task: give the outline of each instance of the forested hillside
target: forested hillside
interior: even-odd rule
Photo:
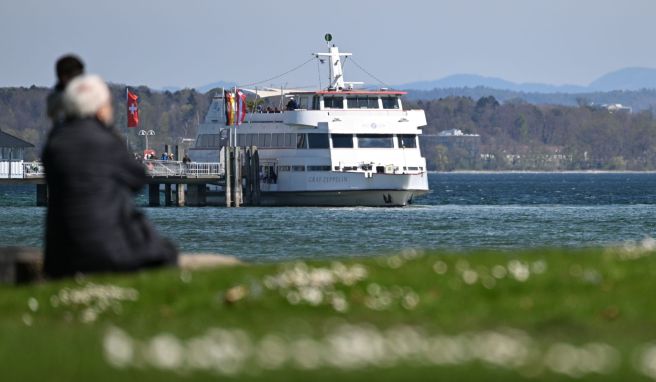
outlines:
[[[180,142],[181,138],[195,138],[198,120],[203,118],[209,105],[210,96],[188,89],[173,92],[156,92],[144,87],[130,88],[139,95],[140,121],[141,127],[134,129],[126,129],[127,116],[124,111],[126,106],[126,87],[122,85],[111,85],[115,108],[116,126],[123,134],[129,135],[131,150],[138,151],[143,149],[143,138],[137,134],[140,129],[154,130],[157,135],[149,137],[149,146],[154,147],[160,151],[164,144],[175,144]],[[29,88],[0,88],[0,130],[19,137],[36,145],[37,149],[28,154],[30,159],[38,157],[40,149],[44,143],[51,125],[46,116],[46,99],[49,89],[37,87]]]
[[[448,129],[459,129],[468,134],[479,134],[480,138],[475,148],[471,150],[428,142],[424,145],[424,154],[432,170],[498,170],[502,169],[543,170],[607,169],[620,170],[656,170],[656,121],[651,111],[615,112],[582,103],[576,106],[548,105],[535,105],[515,98],[502,102],[491,96],[477,98],[449,97],[439,99],[407,101],[407,107],[425,109],[428,125],[423,131],[429,136]],[[132,88],[139,96],[142,127],[138,129],[126,129],[125,86],[113,85],[112,89],[116,110],[116,125],[121,132],[129,134],[131,150],[140,152],[144,147],[143,137],[136,135],[139,129],[155,130],[156,136],[149,137],[150,145],[160,151],[164,144],[177,144],[184,138],[195,138],[199,120],[203,119],[212,96],[188,89],[172,92],[156,92],[144,87]],[[38,158],[40,148],[45,141],[50,125],[45,114],[45,100],[49,89],[32,87],[28,88],[0,88],[0,129],[34,143],[37,147],[28,159]],[[639,92],[622,92],[635,94]]]
[[[419,101],[414,105],[425,110],[428,124],[424,132],[430,135],[446,129],[461,129],[464,134],[480,134],[480,146],[476,152],[465,152],[460,148],[450,148],[438,145],[426,146],[424,154],[429,162],[429,168],[442,170],[465,169],[569,170],[590,169],[629,170],[656,170],[656,122],[652,113],[648,111],[630,113],[625,111],[613,112],[606,109],[586,106],[571,107],[550,105],[535,105],[522,102],[500,103],[492,96],[480,98],[477,102],[467,97],[452,97],[428,101]]]

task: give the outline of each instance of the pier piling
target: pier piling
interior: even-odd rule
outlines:
[[[167,207],[173,206],[172,193],[172,189],[171,184],[165,184],[164,187],[164,202]]]
[[[149,195],[149,206],[152,207],[159,207],[160,205],[160,197],[159,184],[157,183],[152,183],[148,185]]]
[[[234,147],[233,158],[234,156],[233,164],[234,164],[233,187],[233,207],[239,207],[243,204],[242,183],[243,185],[241,168],[242,160],[241,151],[240,147]]]
[[[176,206],[181,207],[185,206],[185,188],[184,184],[176,184],[176,192],[177,196],[176,201]]]
[[[48,191],[47,184],[37,184],[36,187],[36,205],[40,207],[44,207],[48,205]]]
[[[251,167],[251,177],[253,181],[252,201],[252,205],[256,205],[254,206],[260,205],[260,198],[261,194],[260,189],[259,163],[259,154],[255,145],[251,147],[252,152]]]
[[[224,152],[225,184],[225,199],[226,207],[232,207],[232,191],[231,193],[232,188],[231,175],[232,171],[232,167],[231,165],[232,161],[231,148],[226,146],[224,148]]]

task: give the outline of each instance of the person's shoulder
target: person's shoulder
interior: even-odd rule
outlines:
[[[83,142],[88,143],[105,141],[111,138],[111,134],[105,126],[101,122],[94,118],[83,118],[81,119],[72,119],[64,121],[60,126],[53,128],[53,132],[57,130],[56,134],[60,138],[62,138],[77,142]]]

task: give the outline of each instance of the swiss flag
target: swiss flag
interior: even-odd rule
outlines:
[[[127,126],[130,128],[134,128],[138,126],[139,121],[138,108],[138,104],[137,102],[138,96],[128,90],[127,93]]]

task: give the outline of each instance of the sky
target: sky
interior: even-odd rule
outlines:
[[[356,63],[387,85],[438,79],[452,74],[467,73],[498,77],[518,83],[531,82],[586,85],[607,72],[626,67],[656,67],[656,0],[609,1],[605,0],[385,0],[275,1],[163,0],[0,0],[0,86],[51,86],[55,83],[54,63],[61,54],[72,52],[82,56],[89,72],[98,73],[110,82],[155,87],[195,87],[222,80],[243,84],[261,81],[282,73],[308,60],[312,53],[327,50],[323,35],[330,32],[341,51],[352,52]],[[326,66],[312,61],[290,75],[262,85],[316,86],[327,78]],[[375,80],[346,60],[345,79],[375,84]]]

